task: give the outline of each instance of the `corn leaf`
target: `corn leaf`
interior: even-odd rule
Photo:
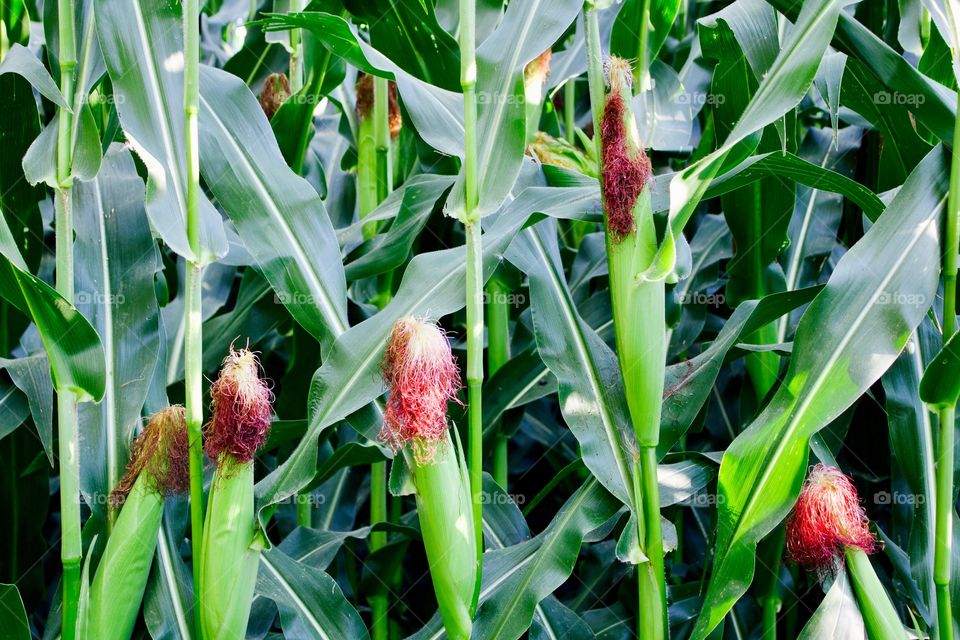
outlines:
[[[185,123],[183,89],[183,57],[181,5],[160,0],[135,0],[131,2],[96,2],[96,25],[103,54],[116,96],[116,107],[124,133],[149,172],[146,194],[146,208],[152,224],[168,246],[185,258],[206,263],[224,255],[227,250],[226,236],[220,216],[207,198],[200,195],[201,239],[200,256],[194,256],[186,236],[186,204]]]
[[[704,639],[719,623],[750,584],[754,571],[755,544],[783,519],[798,494],[806,466],[809,438],[849,407],[892,364],[933,301],[939,268],[938,222],[946,197],[946,173],[942,149],[937,148],[920,164],[874,226],[842,259],[826,287],[809,306],[797,329],[794,354],[786,377],[767,407],[725,452],[719,475],[720,517],[712,578],[693,637]]]

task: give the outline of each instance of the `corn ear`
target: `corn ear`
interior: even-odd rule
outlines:
[[[140,474],[126,499],[105,548],[90,588],[88,638],[129,638],[132,633],[148,579],[158,538],[163,511],[163,497],[151,488],[146,474]]]
[[[227,454],[218,465],[211,487],[204,530],[200,592],[202,631],[204,640],[231,640],[245,637],[257,576],[261,548],[254,524],[253,463],[238,464]]]
[[[438,443],[438,449],[433,460],[419,465],[412,455],[406,455],[416,489],[416,497],[420,526],[434,588],[447,635],[452,640],[463,640],[470,637],[473,611],[475,607],[477,581],[476,548],[469,483],[461,453],[453,444],[448,433],[446,439]]]
[[[845,550],[845,557],[854,593],[862,615],[868,636],[872,640],[902,640],[908,636],[900,620],[887,592],[880,581],[867,555],[862,549],[848,546]]]

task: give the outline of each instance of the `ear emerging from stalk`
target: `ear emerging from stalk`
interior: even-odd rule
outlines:
[[[260,375],[259,363],[254,353],[246,349],[235,350],[231,347],[230,353],[223,361],[220,376],[211,388],[213,416],[205,428],[205,450],[209,458],[218,463],[227,454],[236,462],[247,463],[252,461],[257,450],[264,442],[268,435],[273,394]]]
[[[174,406],[157,413],[133,444],[131,458],[125,476],[110,497],[111,503],[122,508],[98,566],[91,586],[88,624],[89,638],[129,638],[133,630],[150,571],[162,519],[164,495],[186,492],[189,486],[189,447],[183,406]]]
[[[447,337],[437,325],[412,318],[402,318],[394,325],[382,365],[383,376],[390,390],[380,439],[397,451],[409,442],[417,463],[428,463],[434,458],[438,443],[446,440],[447,427],[446,414],[447,401],[456,400],[456,394],[461,386],[460,378]]]
[[[650,198],[651,165],[639,140],[631,106],[631,66],[621,58],[610,58],[606,65],[608,85],[600,117],[601,167],[601,187],[604,209],[610,290],[618,357],[637,446],[632,506],[636,516],[638,541],[648,561],[638,565],[639,605],[638,636],[655,640],[668,636],[668,627],[660,509],[657,479],[657,459],[666,355],[665,330],[665,292],[663,279],[648,280],[645,276],[657,254],[657,240]]]
[[[894,607],[868,558],[877,548],[876,538],[869,528],[869,521],[851,480],[838,469],[817,463],[810,471],[787,525],[787,550],[793,561],[812,567],[821,578],[847,569],[869,638],[905,638],[906,634]]]
[[[254,513],[254,483],[253,460],[256,451],[266,438],[270,424],[272,394],[260,374],[259,365],[253,353],[245,349],[232,350],[224,360],[219,378],[211,388],[213,415],[206,429],[206,453],[217,465],[211,487],[204,529],[202,564],[200,579],[201,623],[205,640],[244,637],[253,597],[262,542],[257,531]]]
[[[859,549],[868,554],[876,549],[876,540],[868,525],[869,521],[858,497],[856,489],[850,479],[837,468],[818,464],[811,469],[787,525],[787,550],[794,561],[811,567],[819,571],[832,571],[841,562],[845,549],[850,547]]]
[[[446,406],[460,387],[460,380],[447,337],[436,324],[404,317],[396,323],[389,341],[382,368],[384,378],[390,392],[381,439],[403,453],[412,473],[422,534],[438,605],[449,638],[469,638],[477,584],[476,543],[469,479],[461,447],[453,447],[446,419]]]

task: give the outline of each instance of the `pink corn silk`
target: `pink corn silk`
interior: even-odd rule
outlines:
[[[601,122],[602,160],[602,172],[601,176],[607,226],[617,241],[628,235],[635,229],[634,206],[651,174],[651,162],[641,148],[631,154],[627,140],[627,128],[624,120],[626,109],[620,90],[613,90],[608,96]]]
[[[460,376],[446,335],[437,325],[406,317],[394,324],[382,364],[382,374],[390,391],[379,439],[396,451],[409,442],[414,443],[414,451],[419,462],[429,462],[436,452],[435,444],[445,438],[447,426],[446,413],[448,400],[456,400],[457,391],[461,388]]]
[[[855,486],[848,477],[836,468],[818,464],[810,471],[787,524],[787,548],[789,555],[795,562],[811,566],[819,570],[830,569],[840,560],[846,547],[858,548],[869,554],[876,550],[876,540],[868,525],[869,521],[859,500]]]
[[[205,444],[204,449],[212,461],[219,461],[222,455],[229,454],[238,462],[245,463],[252,461],[258,448],[265,442],[270,428],[273,394],[260,375],[260,368],[256,356],[245,348],[235,351],[231,348],[230,353],[224,360],[219,377],[211,387],[212,409],[213,415],[205,427]]]

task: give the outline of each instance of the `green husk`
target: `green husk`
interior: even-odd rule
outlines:
[[[107,542],[90,590],[87,638],[129,638],[132,634],[145,590],[157,543],[163,512],[163,497],[151,487],[146,474],[140,474],[126,499]]]
[[[902,640],[908,636],[886,591],[883,587],[865,552],[859,548],[849,547],[845,551],[846,562],[854,592],[870,640]]]
[[[434,459],[427,464],[418,464],[412,455],[405,456],[413,478],[421,531],[438,605],[448,637],[452,640],[465,640],[471,636],[472,614],[476,606],[476,590],[477,582],[476,549],[470,487],[462,454],[447,435],[446,440],[438,444]]]
[[[255,529],[253,476],[253,463],[238,464],[226,455],[218,465],[211,485],[204,529],[202,564],[200,576],[201,625],[204,640],[231,640],[245,637],[256,581],[262,543]]]

